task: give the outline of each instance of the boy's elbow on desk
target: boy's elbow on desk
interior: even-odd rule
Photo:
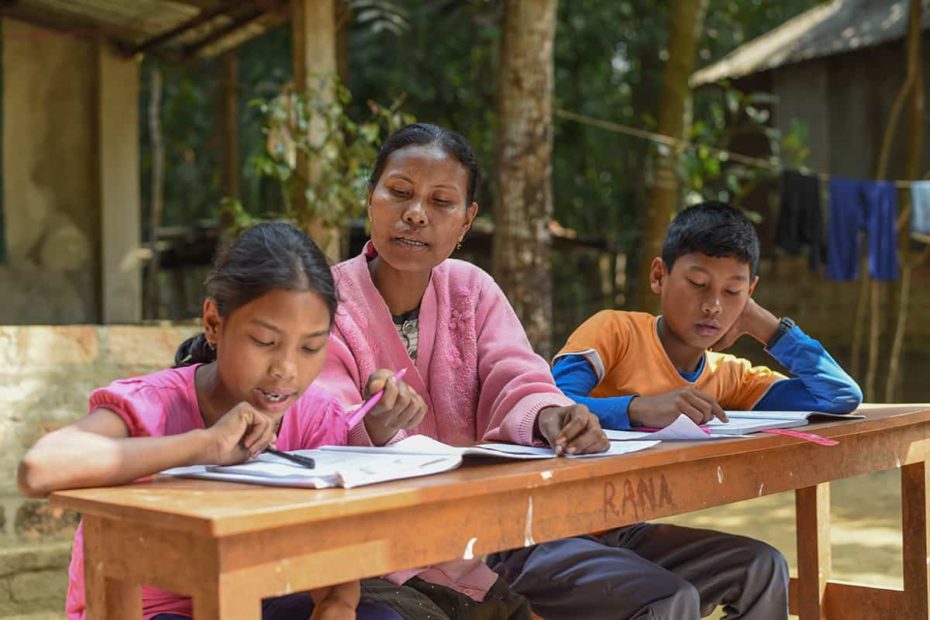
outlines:
[[[856,410],[863,401],[863,394],[860,387],[855,383],[850,383],[837,390],[831,399],[821,399],[818,409],[826,413],[843,414],[850,413]]]

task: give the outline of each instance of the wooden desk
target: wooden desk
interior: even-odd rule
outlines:
[[[836,447],[824,447],[793,438],[769,435],[749,439],[691,444],[669,444],[624,457],[589,460],[554,460],[471,466],[440,475],[349,490],[299,490],[168,478],[122,487],[55,492],[52,502],[84,514],[88,620],[140,618],[140,583],[192,594],[196,620],[259,619],[259,599],[436,562],[512,548],[796,489],[797,507],[799,578],[791,583],[792,610],[803,618],[928,618],[928,455],[930,451],[930,405],[863,407],[869,419],[808,427],[840,441]],[[904,591],[830,582],[829,481],[895,468],[901,469],[903,505]]]

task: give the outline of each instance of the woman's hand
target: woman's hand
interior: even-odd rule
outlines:
[[[208,437],[207,448],[204,459],[206,463],[223,465],[236,464],[255,457],[276,440],[273,420],[269,417],[253,408],[249,403],[242,402],[225,414],[213,425],[205,431]]]
[[[414,427],[420,424],[426,412],[426,405],[422,397],[407,384],[394,378],[394,372],[382,369],[371,374],[365,389],[366,399],[383,389],[384,394],[380,401],[365,417],[364,421],[367,432],[375,445],[384,445],[400,430]]]
[[[536,424],[539,432],[546,440],[557,454],[583,454],[603,452],[609,448],[609,440],[600,425],[598,418],[589,411],[586,406],[576,404],[566,407],[551,406],[539,411]]]
[[[311,591],[311,596],[314,601],[314,610],[309,620],[355,620],[357,608],[360,600],[360,581],[355,581]]]

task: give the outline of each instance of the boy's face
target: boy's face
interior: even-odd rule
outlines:
[[[711,257],[699,252],[680,255],[669,272],[662,258],[657,257],[653,260],[650,277],[652,291],[661,295],[662,314],[668,329],[681,341],[697,349],[708,349],[726,333],[739,318],[758,281],[758,276],[751,278],[749,265],[733,257]]]

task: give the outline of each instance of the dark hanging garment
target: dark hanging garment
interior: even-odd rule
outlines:
[[[786,171],[782,173],[780,193],[780,207],[776,227],[775,243],[780,248],[793,255],[799,254],[804,246],[809,246],[809,265],[811,270],[818,272],[825,258],[824,232],[820,182],[817,177],[794,171]]]

